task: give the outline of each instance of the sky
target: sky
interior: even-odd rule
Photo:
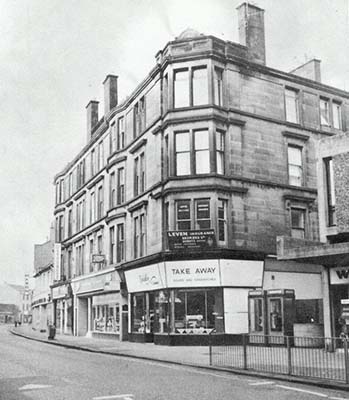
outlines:
[[[227,40],[238,42],[238,24],[236,7],[243,1],[233,0],[0,0],[0,250],[0,280],[23,285],[25,273],[33,274],[34,244],[46,242],[53,219],[54,199],[53,177],[86,145],[86,106],[90,100],[100,100],[100,117],[103,112],[103,80],[107,74],[119,75],[119,102],[133,91],[155,65],[155,54],[188,27]],[[349,0],[258,0],[253,3],[265,9],[266,44],[267,65],[287,72],[315,57],[322,60],[322,82],[349,91]]]

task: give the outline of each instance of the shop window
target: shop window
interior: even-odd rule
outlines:
[[[323,299],[309,299],[307,300],[295,300],[295,323],[323,323]]]
[[[191,203],[190,200],[180,200],[176,202],[176,214],[177,230],[183,231],[192,229],[191,228],[191,212],[190,207]]]
[[[285,98],[286,116],[286,120],[289,122],[295,123],[299,123],[298,101],[298,97],[299,93],[297,90],[291,89],[285,89]]]
[[[195,220],[196,224],[195,229],[199,229],[201,230],[206,229],[210,229],[211,225],[210,212],[210,200],[208,199],[198,199],[200,200],[195,200],[195,213],[196,211]]]
[[[326,126],[330,126],[330,111],[329,104],[330,104],[328,99],[320,98],[320,121],[321,125]]]
[[[326,181],[327,206],[327,217],[328,225],[331,226],[336,225],[335,202],[335,192],[334,179],[333,162],[332,158],[329,158],[324,160],[325,167]]]
[[[104,305],[95,305],[92,307],[93,317],[93,330],[97,332],[110,333],[120,333],[120,309],[119,304],[108,304]],[[98,298],[98,296],[95,297]]]
[[[177,176],[188,175],[191,173],[190,166],[190,148],[189,131],[184,132],[177,132],[175,135],[175,151],[176,173]]]
[[[113,227],[111,227],[109,231],[109,237],[110,235],[109,241],[110,245],[109,250],[109,263],[112,264],[114,263],[115,259],[115,228]]]
[[[194,131],[194,148],[195,170],[195,174],[206,174],[210,172],[210,162],[209,139],[209,133],[207,129],[201,130]]]
[[[174,290],[174,302],[175,306],[174,323],[175,332],[184,334],[197,333],[203,333],[204,330],[216,329],[216,332],[220,332],[224,331],[223,316],[223,310],[222,289],[180,289],[178,290]]]
[[[214,103],[219,106],[223,106],[223,71],[221,68],[215,67],[214,70]]]
[[[165,333],[169,332],[170,326],[170,318],[169,313],[170,315],[169,307],[170,303],[169,302],[169,297],[167,291],[161,290],[155,293],[154,310],[154,324],[153,329],[154,333]]]
[[[131,328],[132,332],[144,333],[145,331],[146,313],[146,306],[145,295],[144,293],[141,293],[137,294],[133,294],[132,297],[132,319]]]
[[[225,174],[225,132],[217,130],[216,133],[216,170],[217,174]]]
[[[337,102],[333,102],[332,105],[333,124],[333,127],[336,129],[342,129],[342,123],[341,108],[341,104]]]
[[[116,203],[116,191],[115,176],[115,172],[112,172],[110,175],[110,208],[111,208],[115,207]]]
[[[122,117],[118,119],[118,123],[117,138],[117,149],[119,150],[124,148],[125,146],[125,124],[124,117]]]
[[[226,200],[218,199],[218,241],[221,242],[226,242],[227,238],[227,202]]]
[[[264,314],[263,300],[258,298],[251,298],[250,301],[250,331],[251,333],[256,332],[262,332],[263,330],[263,312]]]
[[[288,145],[288,164],[289,184],[291,185],[298,186],[302,186],[303,182],[303,176],[302,153],[302,148],[297,146],[292,145]]]
[[[270,309],[269,315],[269,319],[270,331],[273,332],[280,332],[282,331],[283,323],[281,309],[281,299],[277,298],[273,299],[269,299],[269,311]]]
[[[124,228],[124,224],[118,224],[117,227],[117,262],[119,262],[124,261],[125,257],[125,247]]]
[[[291,208],[291,236],[295,238],[302,239],[306,238],[305,237],[305,211],[304,209],[296,208]]]

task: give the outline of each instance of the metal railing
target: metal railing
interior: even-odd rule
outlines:
[[[242,335],[242,340],[240,344],[224,344],[216,345],[211,342],[209,351],[210,365],[228,368],[234,368],[264,372],[275,374],[283,374],[328,380],[341,381],[349,384],[349,357],[348,350],[349,338],[304,337],[261,335]]]

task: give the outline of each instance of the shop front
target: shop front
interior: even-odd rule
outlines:
[[[49,324],[52,323],[52,304],[50,300],[49,296],[45,297],[35,298],[31,305],[32,307],[32,325],[33,329],[40,331],[46,331]]]
[[[129,326],[129,339],[133,341],[153,341],[157,344],[207,344],[210,334],[214,334],[215,338],[229,335],[234,336],[248,331],[248,307],[247,302],[248,290],[254,288],[262,286],[263,268],[263,261],[213,259],[208,260],[171,261],[150,265],[132,270],[125,271],[125,275],[129,294],[129,307],[130,311]]]
[[[65,284],[57,286],[52,286],[53,317],[48,317],[48,321],[49,325],[52,321],[56,328],[57,333],[66,334],[72,334],[73,320],[73,301],[71,292],[71,288],[69,284]]]
[[[124,336],[123,327],[122,306],[128,301],[122,299],[120,292],[120,281],[117,273],[114,271],[104,271],[92,276],[75,278],[72,282],[76,317],[74,321],[74,335],[79,336],[102,337],[115,337],[122,340]]]

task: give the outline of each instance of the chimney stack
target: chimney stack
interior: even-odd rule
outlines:
[[[104,87],[104,106],[105,110],[104,114],[106,115],[111,110],[118,104],[118,89],[117,82],[118,76],[114,75],[107,75],[103,83]]]
[[[98,106],[99,102],[94,100],[91,100],[86,107],[87,111],[87,142],[89,142],[91,138],[92,134],[92,131],[94,127],[98,122]]]
[[[298,67],[291,71],[289,73],[294,74],[301,77],[313,80],[317,82],[321,83],[321,60],[315,58]]]
[[[240,44],[245,45],[248,49],[248,53],[250,61],[266,65],[265,39],[264,18],[264,10],[247,2],[245,2],[238,6],[239,32],[239,36]]]

